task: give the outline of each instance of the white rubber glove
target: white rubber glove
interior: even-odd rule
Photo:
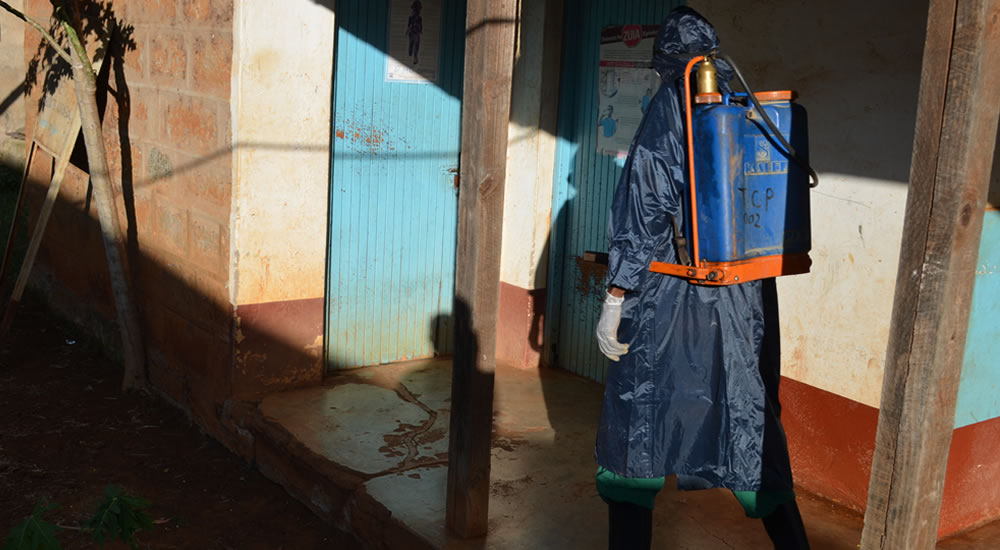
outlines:
[[[626,354],[629,346],[618,341],[617,334],[621,318],[624,297],[616,297],[607,292],[603,305],[601,313],[596,330],[596,338],[601,352],[613,361],[619,361],[621,355]]]

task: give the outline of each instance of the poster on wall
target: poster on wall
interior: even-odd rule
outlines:
[[[660,84],[660,78],[652,67],[653,44],[658,29],[658,25],[621,25],[605,27],[602,31],[601,36],[598,81],[597,152],[624,159],[641,120]]]
[[[391,0],[390,6],[386,79],[390,81],[421,83],[437,83],[439,68],[441,29],[441,0]]]

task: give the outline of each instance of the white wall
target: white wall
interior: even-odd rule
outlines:
[[[334,46],[334,13],[329,9],[305,0],[236,0],[234,21],[235,31],[232,114],[235,150],[231,250],[232,301],[242,304],[320,297],[324,295],[330,152],[331,93]]]
[[[721,0],[691,0],[687,3],[715,24],[720,36],[722,49],[732,57],[754,89],[795,89],[809,114],[811,162],[820,175],[821,185],[812,192],[813,273],[780,279],[783,350],[783,375],[875,407],[879,404],[906,195],[927,12],[927,1],[897,2],[772,0],[738,3]]]
[[[555,87],[558,82],[558,53],[561,22],[548,21],[546,12],[553,0],[536,0],[521,3],[520,27],[513,85],[505,191],[501,263],[501,280],[527,290],[545,287],[555,151],[555,128],[558,97]]]

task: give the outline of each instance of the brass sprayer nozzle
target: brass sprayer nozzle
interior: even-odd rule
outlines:
[[[719,92],[717,80],[717,72],[711,57],[706,56],[701,63],[697,73],[697,94],[715,93]]]

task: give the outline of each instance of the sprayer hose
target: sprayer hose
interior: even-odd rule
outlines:
[[[814,188],[820,183],[817,174],[811,167],[795,150],[788,142],[772,121],[757,99],[754,93],[748,85],[740,71],[735,63],[728,55],[723,54],[719,56],[728,63],[733,68],[738,79],[743,87],[746,91],[750,100],[763,119],[770,130],[785,149],[790,159],[809,174],[812,181],[809,185]]]

